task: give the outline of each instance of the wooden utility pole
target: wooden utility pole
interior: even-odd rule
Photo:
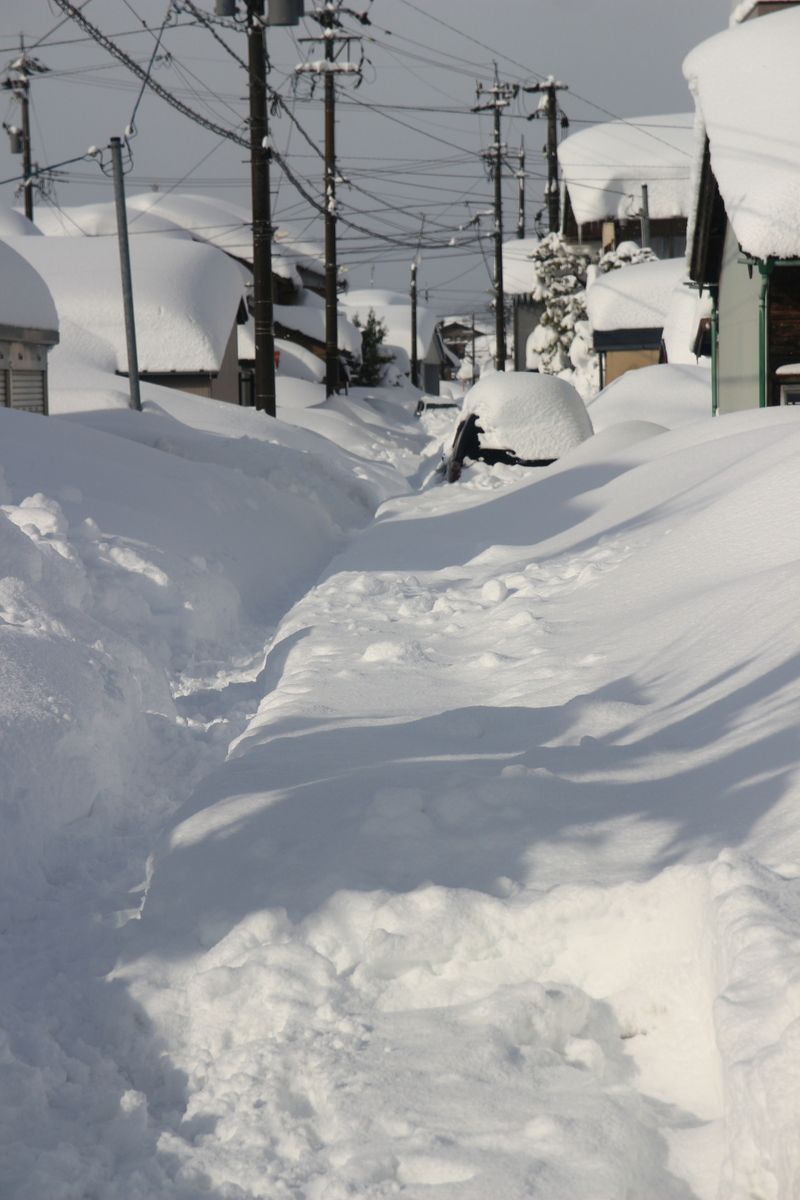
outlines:
[[[546,117],[548,124],[548,132],[546,150],[548,177],[547,190],[547,199],[549,233],[557,233],[560,229],[560,195],[558,153],[558,92],[568,90],[568,86],[557,81],[551,76],[547,81],[522,89],[527,93],[539,93],[542,97],[541,107],[534,113],[529,115],[528,120]]]
[[[20,54],[10,65],[9,70],[14,73],[5,77],[2,82],[2,88],[11,92],[20,105],[20,127],[4,125],[11,139],[13,153],[21,153],[23,178],[22,190],[25,216],[32,221],[34,212],[33,183],[33,169],[30,124],[30,78],[32,73],[46,73],[48,68],[25,52],[24,39],[20,37]]]
[[[359,68],[350,62],[337,62],[338,47],[360,40],[357,35],[342,33],[341,13],[345,12],[367,23],[364,16],[342,6],[341,0],[327,0],[311,14],[322,28],[322,37],[298,39],[303,42],[322,42],[324,47],[324,61],[320,63],[304,63],[296,68],[297,73],[324,74],[324,139],[325,249],[325,326],[326,397],[330,397],[339,387],[338,312],[337,208],[336,191],[337,178],[335,132],[335,103],[336,99],[335,76],[339,74],[360,74]]]
[[[649,197],[649,189],[647,184],[642,184],[641,191],[641,211],[640,215],[641,225],[641,242],[642,248],[649,248],[651,239],[650,226]]]
[[[477,87],[477,95],[479,100],[485,95],[491,98],[485,103],[480,103],[472,107],[473,112],[493,112],[493,141],[491,149],[483,155],[489,161],[494,183],[494,225],[495,259],[494,297],[495,309],[495,338],[496,344],[495,363],[497,371],[505,371],[507,355],[505,329],[505,301],[503,271],[503,253],[502,170],[504,148],[501,137],[501,114],[519,92],[519,85],[500,83],[495,64],[495,81],[489,88],[479,83]]]
[[[419,387],[419,366],[417,324],[417,281],[418,263],[416,257],[411,265],[411,288],[410,292],[411,306],[411,324],[410,339],[411,361],[411,381],[414,387]]]
[[[132,282],[122,160],[121,139],[117,137],[111,137],[110,144],[120,263],[129,383],[130,407],[141,412],[138,358],[134,313]]]
[[[254,324],[255,361],[254,384],[254,406],[269,416],[276,416],[275,352],[272,256],[272,227],[270,187],[266,73],[267,69],[264,23],[264,0],[247,0],[247,26],[249,82],[249,120],[253,238],[253,293],[252,312]]]
[[[525,149],[523,140],[518,155],[518,168],[517,172],[518,188],[518,205],[517,238],[521,240],[525,238],[525,229],[526,217],[525,210],[526,198]]]

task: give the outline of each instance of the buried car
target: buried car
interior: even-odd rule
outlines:
[[[466,396],[461,419],[456,429],[452,447],[443,467],[448,483],[459,479],[465,461],[477,461],[539,467],[548,465],[593,434],[593,426],[582,399],[572,384],[555,376],[531,372],[498,372],[482,377]]]

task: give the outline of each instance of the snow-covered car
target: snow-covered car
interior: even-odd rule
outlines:
[[[537,467],[548,465],[593,434],[592,423],[582,399],[571,384],[555,376],[529,372],[504,372],[485,376],[468,392],[450,451],[443,465],[448,483],[459,479],[465,461],[478,461]]]

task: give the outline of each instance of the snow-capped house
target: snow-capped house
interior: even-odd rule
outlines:
[[[656,364],[663,359],[663,330],[674,291],[686,274],[685,259],[677,258],[634,263],[599,275],[587,289],[586,302],[588,318],[593,330],[593,343],[600,360],[600,388],[610,383],[627,371]]]
[[[687,221],[691,199],[690,175],[694,156],[693,115],[672,114],[617,120],[587,128],[564,139],[558,151],[563,180],[563,232],[569,239],[606,251],[625,241],[641,242],[642,187],[647,184],[651,247],[660,258],[676,257],[685,252]]]
[[[699,45],[685,60],[684,71],[696,99],[702,157],[696,195],[690,258],[690,277],[710,294],[713,303],[711,341],[715,408],[722,413],[753,407],[800,402],[800,128],[795,117],[800,107],[800,77],[797,71],[797,47],[800,42],[800,7],[782,6],[785,11],[771,13],[768,19],[743,21]]]
[[[232,403],[240,403],[236,335],[238,321],[246,319],[244,270],[213,247],[176,237],[131,238],[132,279],[140,378],[148,381]],[[115,237],[44,237],[14,238],[13,247],[44,279],[56,304],[64,345],[84,348],[90,342],[96,358],[108,370],[126,376],[128,369],[118,250]]]
[[[54,301],[44,280],[22,255],[4,241],[0,241],[0,359],[0,406],[44,414],[48,411],[47,362],[49,348],[59,342],[59,323]],[[16,227],[12,219],[5,220],[0,215],[0,223],[5,227]],[[35,242],[43,239],[25,236],[27,229],[20,240]]]

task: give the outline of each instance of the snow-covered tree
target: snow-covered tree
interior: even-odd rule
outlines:
[[[361,363],[354,380],[356,384],[369,387],[377,386],[385,381],[388,366],[394,361],[394,356],[385,352],[383,345],[387,331],[385,322],[377,316],[371,307],[363,327],[357,315],[353,317],[353,323],[361,329]]]
[[[587,348],[584,343],[586,318],[585,291],[588,271],[593,259],[591,252],[583,247],[570,244],[561,234],[553,233],[542,239],[531,255],[535,273],[534,300],[544,303],[544,310],[539,323],[528,341],[526,366],[544,373],[558,375],[574,383],[583,394],[586,385],[581,386],[586,367]],[[580,340],[575,362],[572,353],[576,337]],[[591,349],[590,335],[587,349]]]
[[[585,304],[586,289],[597,276],[622,267],[657,259],[652,250],[628,241],[603,254],[595,261],[592,252],[584,247],[570,244],[561,234],[550,234],[541,241],[531,256],[537,276],[533,297],[546,305],[539,324],[529,339],[527,350],[527,367],[568,379],[586,400],[599,388],[599,366]]]

